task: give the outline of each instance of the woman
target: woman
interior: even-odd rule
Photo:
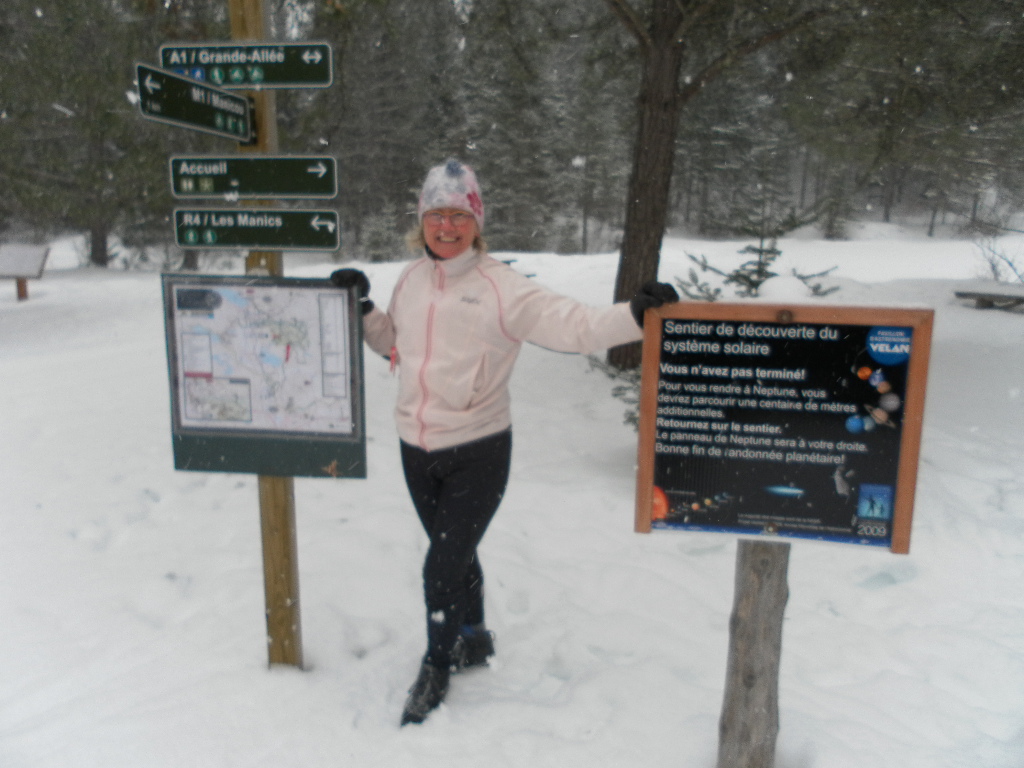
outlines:
[[[427,651],[403,711],[402,724],[419,723],[443,701],[452,671],[485,664],[494,651],[493,637],[484,624],[483,577],[476,550],[502,498],[510,472],[511,434],[508,382],[523,340],[562,352],[587,353],[640,339],[643,310],[679,299],[671,285],[649,282],[632,301],[597,310],[548,290],[488,255],[482,237],[484,208],[474,170],[454,159],[429,170],[418,203],[419,224],[409,242],[424,254],[403,270],[385,313],[368,300],[369,281],[360,270],[341,269],[330,276],[337,286],[357,286],[363,303],[365,339],[372,349],[390,358],[399,371],[399,391],[396,414],[405,477],[415,508],[430,541],[423,570],[427,623]]]

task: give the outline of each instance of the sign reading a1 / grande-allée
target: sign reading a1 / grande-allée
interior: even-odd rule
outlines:
[[[247,472],[271,476],[310,476],[365,477],[365,450],[361,346],[358,301],[352,290],[338,289],[327,280],[241,276],[219,276],[163,275],[165,318],[172,400],[171,405],[175,465],[177,469]]]
[[[221,209],[199,208],[195,209],[178,209],[174,210],[176,244],[184,248],[223,248],[240,247],[265,249],[336,250],[341,246],[337,212],[332,210],[304,210],[295,209],[243,208]]]
[[[908,552],[933,316],[930,310],[793,305],[679,303],[648,313],[645,330],[640,419],[636,531],[669,528],[753,534],[772,534],[887,547],[898,553]]]
[[[203,80],[227,89],[298,88],[321,88],[330,86],[333,79],[331,46],[326,43],[275,43],[253,44],[225,43],[186,43],[182,44],[166,44],[160,47],[160,57],[162,66],[198,80]]]
[[[273,199],[281,197],[292,198],[333,198],[337,193],[336,160],[329,156],[305,155],[270,156],[236,155],[228,157],[206,156],[172,157],[169,163],[172,193],[180,198]]]
[[[228,138],[247,143],[252,137],[252,123],[248,99],[177,74],[142,64],[136,66],[140,111],[147,118]]]

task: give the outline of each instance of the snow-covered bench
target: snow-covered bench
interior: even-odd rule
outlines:
[[[27,285],[27,278],[39,279],[42,275],[49,250],[48,246],[43,246],[20,244],[2,244],[0,248],[0,278],[9,278],[15,280],[18,300],[24,300],[28,298]]]
[[[973,300],[977,309],[996,309],[1009,310],[1024,305],[1024,293],[1007,293],[965,291],[956,291],[955,296],[960,299]]]

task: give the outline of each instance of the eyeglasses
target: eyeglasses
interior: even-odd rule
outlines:
[[[450,214],[443,214],[436,212],[429,212],[423,215],[423,221],[434,226],[440,226],[447,219],[450,224],[455,227],[463,227],[475,219],[470,213],[458,212]]]

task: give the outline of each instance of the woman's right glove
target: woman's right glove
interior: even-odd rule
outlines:
[[[363,316],[367,314],[374,308],[374,303],[369,299],[370,283],[368,277],[361,270],[350,268],[343,268],[332,273],[329,278],[333,284],[340,288],[355,287]]]
[[[643,285],[630,301],[630,309],[638,325],[642,328],[644,313],[647,309],[657,308],[666,303],[673,303],[679,301],[679,297],[674,287],[667,283],[660,283],[656,281],[649,281]]]

